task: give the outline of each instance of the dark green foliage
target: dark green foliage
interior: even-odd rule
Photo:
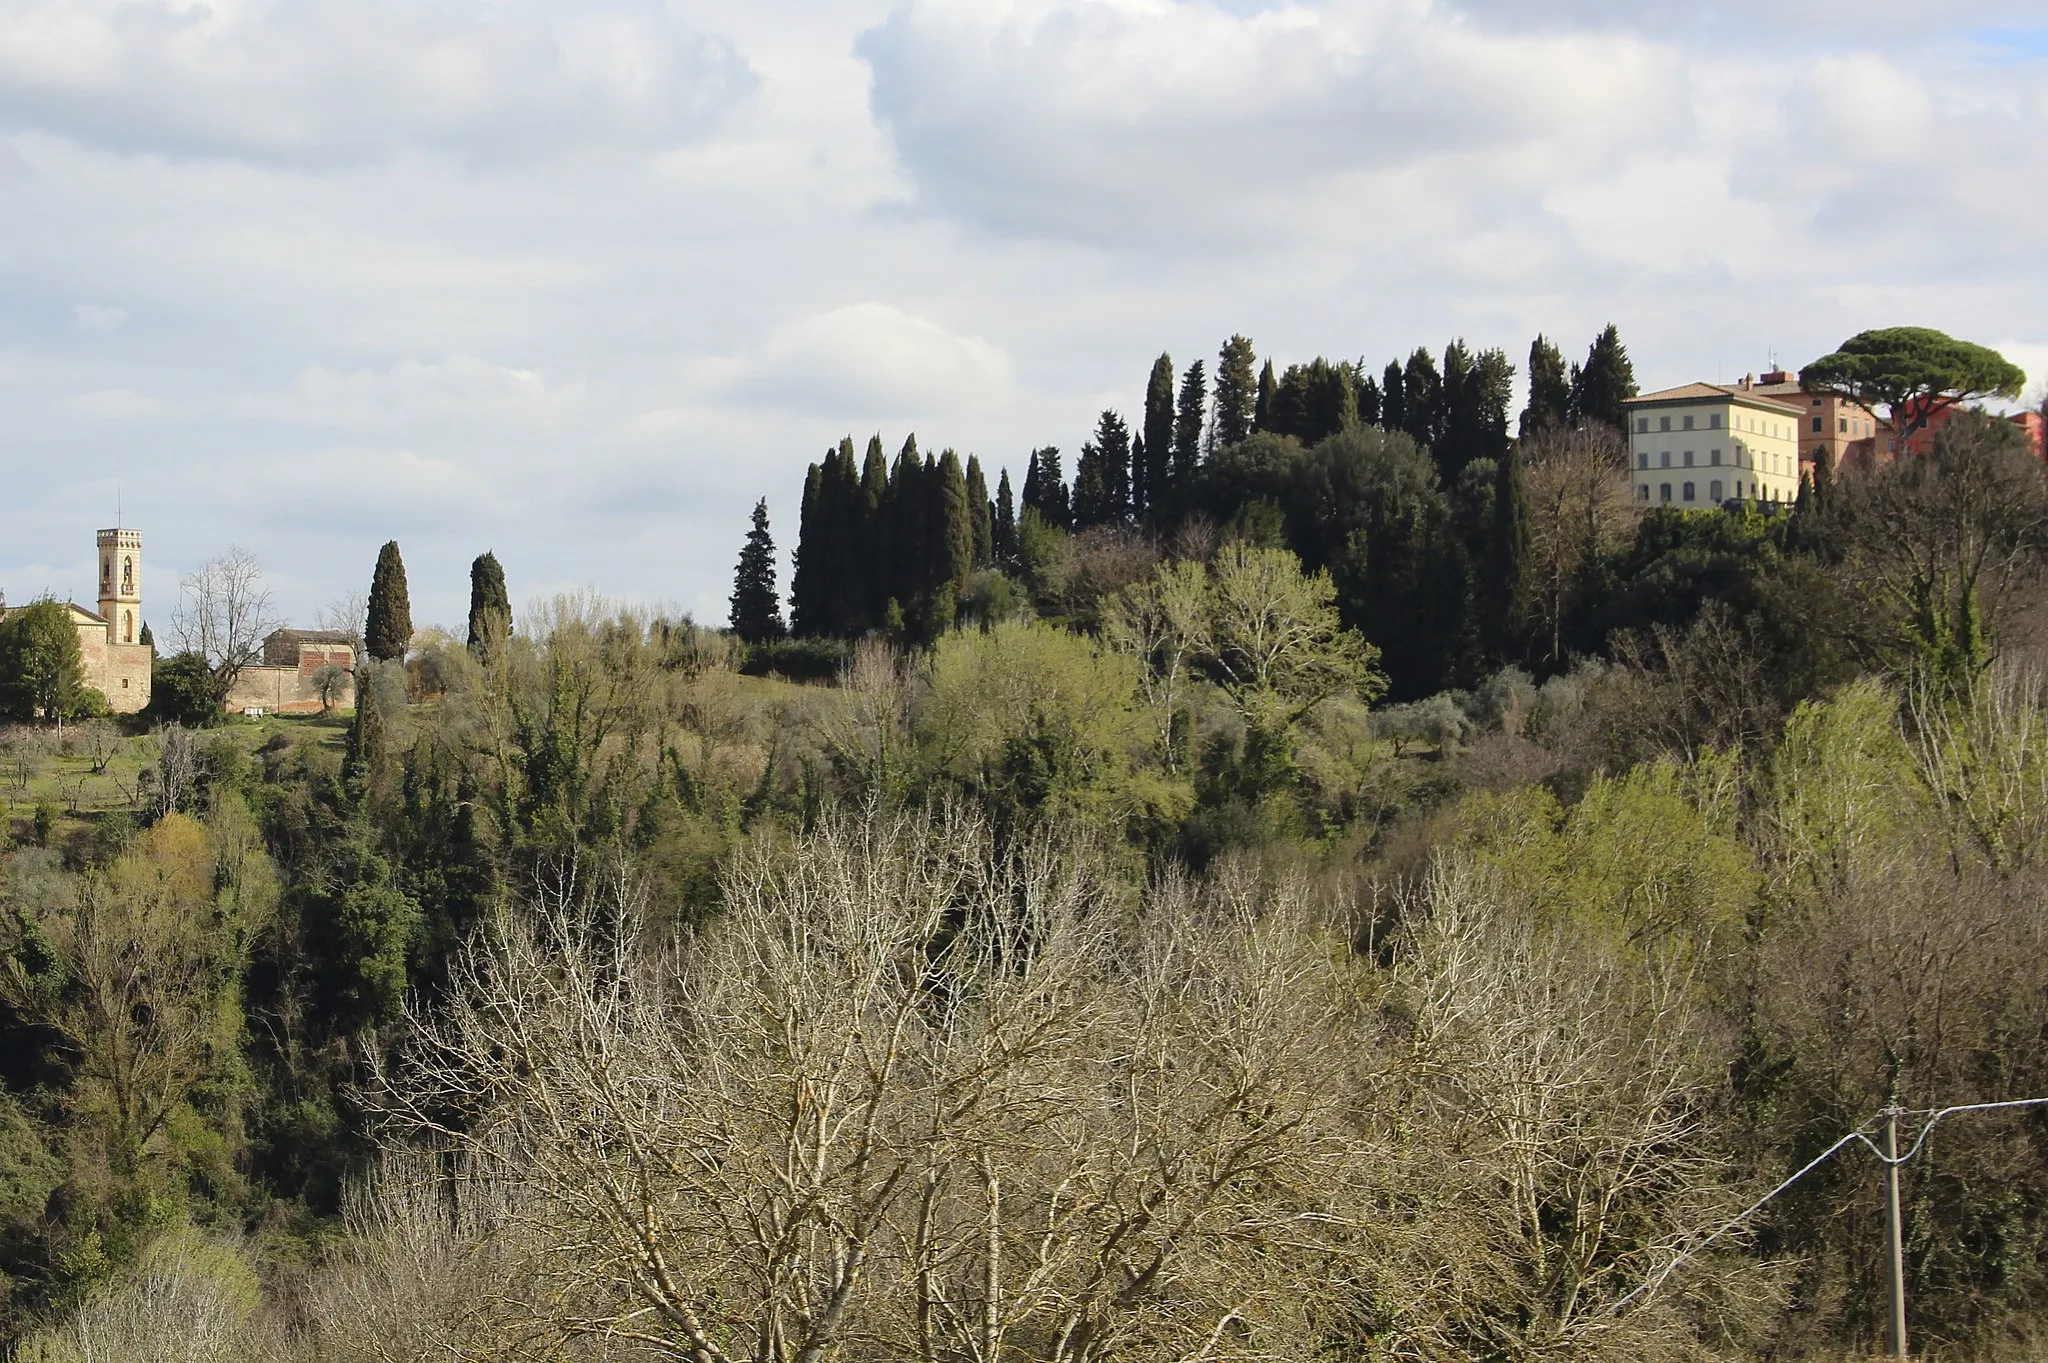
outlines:
[[[471,571],[471,589],[468,622],[467,647],[481,659],[488,660],[499,650],[512,631],[512,612],[503,569],[493,552],[487,551],[473,561]]]
[[[1493,348],[1473,357],[1460,340],[1446,349],[1443,381],[1441,432],[1433,451],[1445,483],[1454,484],[1466,466],[1481,460],[1498,463],[1509,445],[1508,423],[1515,369],[1503,352]]]
[[[1354,402],[1359,421],[1363,424],[1373,426],[1381,425],[1383,397],[1380,383],[1367,371],[1362,359],[1353,364],[1354,387],[1355,391]]]
[[[975,516],[977,508],[986,506],[986,499],[971,497],[959,457],[949,448],[940,456],[931,485],[934,507],[930,522],[932,559],[923,592],[935,598],[943,594],[953,601],[964,595],[976,566]]]
[[[12,608],[0,620],[0,713],[17,720],[45,719],[53,721],[78,717],[104,708],[100,697],[87,686],[78,634],[68,606],[45,596],[25,607]]]
[[[1009,474],[1006,467],[1000,475],[993,515],[993,539],[995,562],[1005,567],[1014,565],[1017,553],[1017,536],[1016,511]]]
[[[312,894],[309,908],[322,1008],[333,1031],[344,1035],[396,1021],[403,1003],[409,962],[422,921],[419,906],[394,883],[391,864],[371,848],[369,830],[360,827],[336,848],[327,881]]]
[[[1527,587],[1528,515],[1519,448],[1506,441],[1496,464],[1497,478],[1492,506],[1493,522],[1488,540],[1484,584],[1485,613],[1482,638],[1492,659],[1509,659],[1518,655]]]
[[[1278,385],[1272,360],[1267,358],[1260,371],[1254,412],[1253,425],[1254,430],[1272,430],[1272,408],[1274,395]]]
[[[1069,491],[1064,481],[1058,447],[1049,446],[1032,452],[1021,497],[1020,516],[1023,510],[1035,510],[1046,525],[1059,528],[1069,528],[1072,523],[1072,510]]]
[[[990,566],[995,560],[994,530],[995,510],[978,456],[970,455],[966,464],[965,487],[972,524],[973,566],[978,569]]]
[[[369,595],[365,631],[365,648],[371,657],[385,661],[402,661],[410,647],[413,629],[405,571],[398,544],[395,540],[385,543],[379,551]]]
[[[1349,362],[1333,363],[1319,356],[1308,364],[1289,366],[1268,398],[1260,429],[1312,444],[1360,424],[1356,375]]]
[[[145,619],[138,637],[138,641],[142,646],[154,647],[154,637],[149,624]]]
[[[1207,402],[1207,388],[1203,361],[1198,359],[1190,364],[1182,380],[1177,401],[1173,439],[1172,477],[1176,487],[1184,487],[1193,479],[1201,461]]]
[[[1574,366],[1571,379],[1571,420],[1574,425],[1600,423],[1618,430],[1625,429],[1626,415],[1624,404],[1638,392],[1632,364],[1615,326],[1610,323],[1592,343],[1584,366]]]
[[[342,772],[344,786],[357,798],[363,798],[388,778],[391,758],[389,733],[384,708],[377,693],[378,664],[372,662],[362,665],[356,676],[356,708],[347,736]]]
[[[1531,344],[1529,356],[1529,401],[1521,416],[1518,434],[1525,439],[1549,430],[1562,430],[1570,424],[1572,394],[1570,380],[1561,350],[1540,333]]]
[[[742,670],[746,675],[759,676],[778,675],[794,681],[827,682],[836,679],[844,669],[850,657],[848,645],[842,640],[831,638],[797,638],[774,641],[748,651]]]
[[[1251,339],[1235,334],[1221,346],[1214,388],[1215,412],[1211,438],[1215,447],[1220,448],[1240,442],[1251,433],[1258,398],[1257,359]]]
[[[1130,491],[1127,477],[1131,462],[1129,430],[1117,412],[1105,411],[1100,415],[1093,439],[1085,444],[1077,464],[1072,496],[1073,525],[1076,529],[1126,523],[1130,513]]]
[[[794,558],[790,597],[792,630],[800,638],[816,637],[829,633],[832,627],[823,594],[823,583],[827,567],[824,560],[829,548],[829,536],[825,528],[825,514],[820,505],[823,492],[823,466],[814,463],[809,466],[801,503],[798,546]]]
[[[1142,509],[1156,519],[1170,502],[1175,475],[1175,448],[1176,395],[1174,366],[1170,355],[1163,353],[1155,360],[1149,376],[1145,398],[1141,441],[1134,441],[1134,450],[1141,443],[1144,454],[1142,477],[1134,477],[1134,487],[1142,492]]]
[[[763,497],[753,510],[750,528],[738,560],[734,586],[729,602],[731,628],[746,643],[755,644],[778,638],[785,632],[779,604],[776,577],[775,547],[770,531],[766,503]]]
[[[221,722],[224,700],[213,672],[203,654],[187,652],[156,660],[152,666],[151,697],[145,716],[153,722],[176,724],[189,728],[214,725]]]
[[[1404,372],[1399,362],[1389,362],[1383,373],[1381,384],[1381,403],[1380,426],[1389,432],[1405,432],[1407,428],[1405,386]]]
[[[1402,410],[1401,429],[1422,449],[1434,450],[1443,433],[1443,381],[1433,357],[1426,348],[1417,348],[1408,359],[1401,375]]]

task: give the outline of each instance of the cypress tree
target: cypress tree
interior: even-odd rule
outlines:
[[[935,596],[951,591],[956,599],[964,597],[976,565],[975,503],[956,452],[947,448],[938,461],[931,481],[935,519],[931,535],[931,589]]]
[[[1129,509],[1133,518],[1141,517],[1147,508],[1149,495],[1145,480],[1147,457],[1142,435],[1132,437],[1130,452],[1130,465],[1126,479],[1129,490]]]
[[[1379,383],[1367,373],[1362,358],[1352,366],[1355,391],[1354,404],[1359,422],[1367,426],[1378,426],[1381,421],[1381,391]]]
[[[1022,509],[1036,510],[1047,525],[1064,529],[1072,527],[1072,511],[1069,494],[1064,480],[1058,447],[1047,446],[1033,452],[1025,484]]]
[[[1450,343],[1444,351],[1439,402],[1438,439],[1431,451],[1446,486],[1455,486],[1457,476],[1476,456],[1478,417],[1476,396],[1471,383],[1473,358],[1461,337]]]
[[[1085,443],[1076,470],[1072,502],[1072,520],[1076,529],[1103,524],[1121,524],[1127,519],[1129,506],[1128,470],[1130,466],[1130,438],[1126,424],[1116,412],[1106,409],[1100,416],[1093,441]]]
[[[869,591],[863,575],[867,567],[864,552],[868,538],[863,491],[849,435],[828,455],[821,484],[821,506],[828,529],[827,575],[821,585],[826,604],[827,633],[846,637],[860,632],[865,624]]]
[[[1381,426],[1388,431],[1406,431],[1406,412],[1403,369],[1398,362],[1389,362],[1383,373],[1381,388]]]
[[[1403,409],[1403,429],[1424,449],[1434,451],[1442,435],[1442,381],[1430,352],[1424,348],[1417,348],[1408,359],[1402,375]]]
[[[1264,363],[1259,375],[1254,417],[1254,430],[1267,430],[1271,428],[1272,406],[1278,384],[1272,360],[1268,358]],[[1298,367],[1290,366],[1290,374],[1296,372]]]
[[[1143,487],[1146,508],[1156,516],[1167,501],[1174,484],[1175,420],[1175,375],[1170,354],[1162,353],[1155,361],[1148,379],[1143,419],[1142,444],[1145,453]]]
[[[930,499],[922,461],[913,434],[907,438],[894,463],[890,477],[887,520],[889,531],[889,596],[907,613],[928,589],[929,554],[926,540],[930,518]]]
[[[467,645],[470,651],[481,660],[487,661],[511,634],[511,610],[503,570],[494,553],[487,551],[472,562]]]
[[[888,500],[889,464],[878,432],[871,437],[866,449],[861,479],[861,525],[860,558],[856,576],[861,585],[862,614],[860,624],[863,632],[878,627],[886,610],[890,589],[888,570],[889,559],[885,510]]]
[[[1256,356],[1252,341],[1241,335],[1235,334],[1221,346],[1215,385],[1215,414],[1212,438],[1217,447],[1240,443],[1251,432],[1257,398]]]
[[[1561,350],[1540,333],[1531,344],[1529,355],[1529,401],[1520,418],[1519,435],[1525,439],[1547,430],[1562,430],[1569,425],[1571,398],[1569,379]]]
[[[785,632],[777,594],[775,548],[770,532],[766,500],[761,498],[752,512],[751,526],[738,559],[733,591],[729,600],[729,619],[732,630],[747,643],[756,644],[779,638]]]
[[[1207,400],[1207,389],[1204,361],[1198,359],[1189,366],[1182,380],[1177,403],[1172,444],[1172,481],[1176,487],[1185,486],[1193,477],[1199,465]]]
[[[1513,656],[1525,598],[1525,578],[1527,570],[1528,515],[1519,448],[1510,442],[1498,457],[1492,531],[1488,539],[1486,645],[1494,659],[1504,662]]]
[[[994,534],[994,506],[989,496],[982,467],[977,456],[971,454],[966,465],[965,483],[973,534],[972,565],[977,569],[989,566],[995,559]]]
[[[790,595],[792,629],[800,637],[816,637],[828,633],[821,585],[826,571],[825,517],[821,507],[823,465],[814,463],[809,466],[801,504],[799,534]]]
[[[1571,397],[1572,416],[1576,425],[1599,423],[1617,430],[1624,430],[1626,422],[1624,403],[1638,392],[1631,362],[1618,334],[1618,328],[1610,323],[1592,343],[1584,366],[1574,370]]]
[[[389,758],[389,741],[382,712],[375,695],[378,670],[381,664],[373,655],[372,660],[359,667],[355,679],[356,708],[346,737],[341,774],[344,786],[359,799],[386,775]]]
[[[406,578],[398,543],[394,540],[385,543],[378,554],[368,601],[365,646],[371,657],[385,661],[401,661],[407,653],[413,632]]]
[[[1017,554],[1016,514],[1009,474],[1006,467],[1001,473],[993,516],[994,553],[997,562],[1006,567],[1015,563]]]

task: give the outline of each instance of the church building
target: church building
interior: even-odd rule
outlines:
[[[154,648],[139,641],[142,628],[141,587],[141,532],[128,529],[103,529],[97,533],[99,576],[97,612],[70,601],[65,606],[77,631],[87,684],[104,695],[113,714],[130,714],[143,710],[149,703]]]

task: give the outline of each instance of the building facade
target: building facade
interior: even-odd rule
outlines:
[[[1873,459],[1880,422],[1869,410],[1840,395],[1806,392],[1795,375],[1779,368],[1754,379],[1746,376],[1737,386],[1748,391],[1801,409],[1798,432],[1800,469],[1808,477],[1824,455],[1831,470],[1868,470],[1877,463]]]
[[[122,528],[97,531],[99,573],[98,612],[69,601],[65,605],[78,637],[86,683],[105,697],[110,712],[129,715],[145,709],[150,700],[154,648],[142,642],[141,562],[141,532]],[[5,602],[0,602],[0,618],[6,614]]]
[[[265,638],[261,664],[242,668],[226,699],[225,708],[233,714],[248,711],[291,714],[317,714],[332,708],[351,708],[354,704],[354,646],[349,634],[333,631],[283,629],[275,630]]]
[[[1633,497],[1638,508],[1665,507],[1701,509],[1736,500],[1766,503],[1789,502],[1796,498],[1800,480],[1802,407],[1742,386],[1695,383],[1638,396],[1627,403]]]

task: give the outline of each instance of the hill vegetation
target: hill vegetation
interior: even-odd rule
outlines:
[[[1504,357],[1421,354],[1376,376],[1326,360],[1265,375],[1242,337],[1221,352],[1211,418],[1202,367],[1153,366],[1142,420],[1100,419],[1071,485],[1051,447],[1033,452],[1018,503],[972,459],[835,447],[805,492],[790,639],[781,637],[765,508],[756,508],[734,591],[735,632],[586,595],[510,610],[502,567],[479,558],[466,640],[429,630],[360,663],[354,713],[124,732],[103,721],[6,733],[0,900],[0,1318],[22,1359],[1217,1360],[1839,1359],[1879,1350],[1887,1321],[1881,1171],[1852,1150],[1717,1237],[1735,1215],[1879,1110],[2048,1096],[2048,663],[2039,610],[2048,489],[2008,423],[1959,414],[1928,457],[1813,489],[1788,511],[1633,512],[1618,498],[1623,351],[1610,330],[1575,373],[1539,340],[1530,408],[1509,437]],[[2048,1113],[1945,1122],[1904,1172],[1915,1348],[1984,1361],[2038,1356],[2048,1324]],[[380,557],[384,629],[406,612],[396,544]]]

